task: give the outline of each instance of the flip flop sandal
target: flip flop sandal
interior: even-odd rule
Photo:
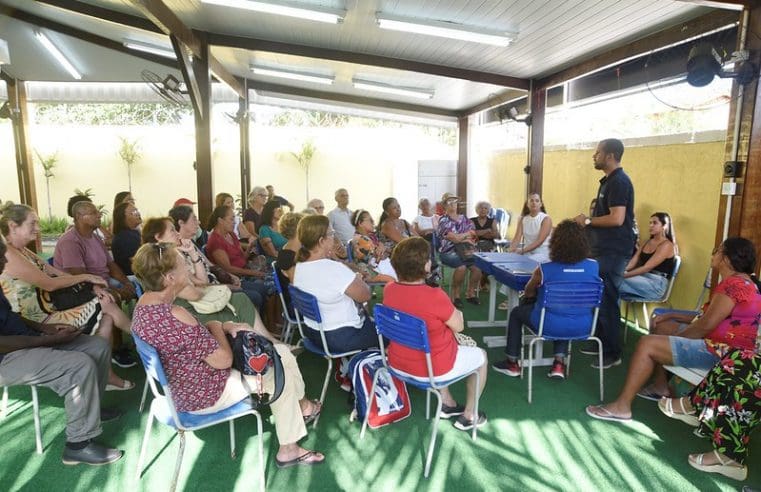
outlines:
[[[705,453],[694,455],[688,455],[688,462],[692,467],[704,472],[713,473],[717,473],[739,481],[744,481],[747,477],[748,470],[746,466],[738,463],[732,460],[725,460],[715,449],[713,453],[719,463],[707,464],[703,463],[704,457],[710,453]]]
[[[135,386],[134,382],[124,379],[122,386],[113,385],[108,383],[105,388],[105,391],[125,391],[133,389]]]
[[[292,460],[286,461],[281,461],[276,458],[276,464],[278,468],[285,468],[298,465],[311,466],[322,464],[326,460],[324,459],[317,461],[308,461],[312,456],[316,456],[317,453],[314,451],[308,451],[308,452]]]
[[[631,417],[625,417],[617,416],[601,405],[595,405],[586,407],[586,413],[591,417],[596,419],[609,421],[620,422],[624,423],[632,421]],[[592,409],[597,409],[605,413],[602,415],[593,412]]]
[[[699,420],[695,415],[695,411],[688,413],[684,407],[682,398],[678,398],[679,405],[681,412],[675,412],[673,406],[673,399],[671,398],[663,397],[658,403],[658,407],[663,414],[670,418],[679,420],[693,427],[699,427]]]
[[[302,416],[306,425],[314,421],[320,415],[322,406],[318,400],[309,400],[312,404],[312,408],[313,410],[311,414]]]
[[[647,400],[658,402],[663,398],[668,398],[671,396],[658,393],[653,390],[651,386],[647,386],[638,392],[637,396]]]

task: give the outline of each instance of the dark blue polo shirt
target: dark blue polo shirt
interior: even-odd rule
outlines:
[[[11,310],[11,305],[0,288],[0,336],[38,336],[39,333],[27,327],[20,316]],[[5,354],[1,353],[0,352],[0,362]]]
[[[587,227],[592,249],[593,257],[613,255],[631,256],[636,240],[634,216],[634,190],[630,179],[622,168],[617,168],[611,174],[600,179],[600,184],[595,205],[592,216],[596,217],[608,215],[612,207],[626,206],[626,210],[623,225],[616,227]]]

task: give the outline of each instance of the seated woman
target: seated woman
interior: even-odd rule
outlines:
[[[277,258],[279,252],[287,242],[287,239],[279,233],[279,228],[278,223],[282,215],[282,209],[277,201],[270,201],[264,206],[261,216],[262,223],[257,232],[261,249],[267,257],[268,264]]]
[[[656,212],[650,217],[649,226],[650,237],[645,243],[638,247],[634,255],[629,262],[624,273],[624,280],[620,287],[620,296],[625,299],[635,299],[650,300],[662,298],[668,287],[669,279],[673,272],[675,262],[674,258],[677,253],[677,248],[672,220],[668,213]]]
[[[462,308],[461,289],[467,269],[471,272],[466,295],[467,302],[477,305],[481,303],[476,295],[476,287],[480,284],[481,272],[474,264],[475,240],[474,225],[468,218],[458,213],[457,209],[459,197],[446,193],[444,203],[446,213],[440,219],[437,234],[441,241],[439,249],[441,263],[454,269],[451,293],[454,305],[458,308]]]
[[[552,220],[547,214],[539,193],[531,193],[522,209],[521,217],[517,225],[516,233],[511,243],[509,251],[525,255],[540,263],[550,261],[549,254],[549,242],[552,229]]]
[[[714,452],[688,455],[688,462],[696,469],[711,473],[718,473],[737,480],[745,480],[748,474],[747,459],[751,432],[761,423],[761,348],[758,343],[755,352],[747,350],[733,350],[723,357],[711,370],[703,381],[686,396],[681,398],[663,399],[659,402],[659,407],[665,415],[684,422],[691,426],[697,427],[694,434],[709,438]]]
[[[276,262],[276,273],[280,282],[285,303],[293,320],[293,313],[290,300],[290,294],[288,288],[292,280],[296,262],[297,255],[301,246],[297,234],[297,227],[304,215],[300,213],[291,213],[283,214],[279,222],[280,233],[288,240],[279,252]]]
[[[235,219],[234,231],[238,238],[243,242],[248,242],[250,235],[247,230],[242,224],[243,222],[241,217],[236,210],[234,198],[230,193],[222,192],[215,195],[215,207],[224,206],[231,208],[234,212],[234,221]]]
[[[487,378],[485,351],[479,348],[458,345],[455,334],[464,331],[463,313],[456,309],[447,295],[440,289],[425,285],[425,280],[430,270],[429,244],[419,236],[400,241],[391,256],[392,264],[397,273],[399,280],[386,285],[384,289],[384,305],[418,317],[425,321],[431,350],[431,364],[436,380],[445,381],[478,369],[479,381],[478,394],[482,394]],[[472,374],[466,381],[467,389],[465,407],[455,401],[448,388],[441,388],[442,401],[441,418],[459,417],[454,422],[455,428],[466,431],[472,429],[474,425],[481,426],[487,422],[486,414],[480,410],[477,419],[474,414],[476,398],[476,375]],[[387,349],[389,362],[394,368],[411,376],[428,381],[428,373],[425,356],[422,352],[408,348],[391,341]]]
[[[476,250],[483,252],[490,252],[495,250],[495,239],[501,239],[495,218],[487,216],[492,208],[490,203],[485,201],[481,201],[476,204],[475,211],[478,214],[470,219],[474,224],[477,243],[476,244]]]
[[[262,224],[261,214],[262,214],[264,206],[268,200],[268,194],[265,188],[256,185],[247,196],[247,200],[248,208],[244,211],[243,218],[243,224],[252,239],[258,239],[257,231]]]
[[[257,265],[255,269],[248,263],[247,258],[250,254],[250,250],[254,243],[249,244],[248,248],[244,249],[234,232],[234,214],[232,209],[226,206],[214,208],[207,227],[211,232],[206,247],[206,254],[209,259],[229,274],[236,275],[250,282],[251,289],[244,286],[244,290],[249,296],[257,308],[261,312],[265,304],[267,296],[275,289],[270,289],[264,281],[267,277],[264,263]]]
[[[351,219],[356,231],[351,243],[353,255],[353,262],[359,272],[363,274],[363,279],[368,282],[387,282],[395,280],[394,276],[390,275],[392,268],[387,253],[385,245],[379,241],[375,233],[374,222],[369,212],[359,208],[353,214]],[[389,274],[380,273],[382,262]]]
[[[550,262],[541,264],[536,269],[524,290],[524,297],[536,301],[537,296],[543,296],[541,286],[550,281],[567,281],[572,282],[593,281],[599,278],[599,269],[596,261],[587,259],[590,254],[590,247],[585,233],[581,226],[570,220],[564,220],[556,228],[550,241],[549,250]],[[532,302],[517,306],[510,313],[507,332],[506,360],[492,364],[492,369],[515,378],[521,375],[521,367],[518,359],[522,342],[522,326],[525,325],[536,331],[540,325],[541,303]],[[564,379],[566,374],[565,358],[568,352],[568,341],[558,340],[553,343],[555,358],[547,377]],[[573,322],[577,326],[591,326],[592,311],[585,315],[574,315]],[[556,313],[547,313],[548,319],[560,315]],[[565,322],[570,325],[571,320]]]
[[[133,269],[147,291],[140,299],[134,311],[134,333],[157,350],[166,372],[177,411],[204,414],[218,412],[239,402],[248,396],[239,372],[231,367],[233,353],[225,335],[235,336],[239,330],[252,330],[272,341],[282,361],[285,379],[282,395],[271,405],[278,440],[280,444],[276,457],[277,467],[320,464],[325,459],[321,453],[301,448],[297,442],[306,435],[305,420],[312,421],[321,411],[319,403],[304,398],[304,383],[296,361],[288,347],[275,341],[260,323],[252,325],[230,322],[209,321],[204,326],[185,309],[172,303],[189,282],[187,266],[172,244],[156,243],[143,245],[133,259]],[[244,376],[252,391],[274,392],[274,371],[269,371],[260,379],[255,376]],[[177,332],[183,335],[178,343]]]
[[[302,218],[298,225],[297,234],[301,244],[293,277],[292,285],[316,297],[322,318],[322,325],[330,352],[345,352],[379,346],[374,323],[361,305],[371,299],[370,288],[362,279],[360,274],[356,274],[341,262],[332,259],[333,246],[335,232],[331,230],[328,217],[315,215]],[[305,319],[304,335],[319,346],[322,346],[319,328],[312,320]]]
[[[754,276],[756,260],[755,248],[752,242],[744,238],[734,237],[726,239],[713,253],[710,266],[724,279],[715,287],[709,303],[698,316],[693,319],[688,316],[672,313],[655,318],[656,333],[670,333],[647,335],[641,338],[633,355],[623,388],[617,399],[607,405],[589,406],[586,410],[591,417],[605,420],[620,421],[631,421],[631,402],[655,371],[654,383],[639,395],[653,400],[658,395],[669,395],[670,391],[662,365],[672,365],[702,369],[709,369],[732,348],[751,350],[755,348],[758,324],[758,316],[761,311],[761,296]]]
[[[418,206],[420,213],[413,221],[413,226],[416,233],[431,243],[438,226],[439,217],[433,213],[432,207],[429,198],[421,198]]]
[[[181,306],[189,311],[203,323],[213,320],[224,322],[229,321],[255,324],[258,317],[255,307],[246,294],[238,289],[232,292],[229,303],[234,309],[225,308],[215,313],[203,314],[195,310],[189,301],[195,301],[202,298],[206,287],[215,284],[210,282],[204,266],[201,253],[189,239],[182,239],[180,234],[176,231],[174,221],[170,217],[150,218],[145,224],[142,231],[143,244],[160,243],[173,244],[181,255],[187,267],[189,283],[186,289],[179,292],[175,304]]]
[[[26,246],[37,238],[39,231],[39,221],[36,213],[30,206],[9,204],[0,209],[0,231],[7,246],[5,270],[0,275],[0,284],[14,311],[18,313],[24,318],[40,323],[57,323],[71,325],[82,329],[85,333],[96,334],[110,343],[114,326],[129,334],[131,321],[108,292],[105,280],[98,276],[89,274],[73,275],[55,268],[42,260]],[[48,292],[76,285],[83,282],[92,284],[95,297],[84,304],[65,310],[56,310],[49,304],[42,305],[40,298],[37,294],[38,289]],[[106,390],[128,390],[134,387],[133,382],[120,378],[110,369]]]
[[[401,218],[401,209],[397,200],[392,197],[388,197],[382,203],[383,212],[380,217],[378,226],[379,228],[379,241],[384,244],[387,252],[390,255],[395,245],[403,239],[417,234],[410,227],[409,223],[404,219]]]
[[[125,275],[132,275],[131,260],[139,247],[141,240],[139,227],[142,223],[142,219],[139,211],[132,203],[128,202],[118,204],[113,212],[112,223],[113,237],[111,247],[114,260],[121,269]]]

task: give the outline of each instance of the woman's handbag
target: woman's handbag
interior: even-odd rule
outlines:
[[[458,257],[463,261],[471,259],[476,249],[474,245],[468,242],[461,243],[456,243],[454,246],[454,250]]]
[[[39,305],[48,313],[55,311],[61,311],[73,308],[84,304],[95,298],[92,284],[86,282],[82,282],[75,285],[51,291],[47,291],[37,288],[37,293]]]
[[[201,299],[194,301],[187,301],[191,304],[195,311],[201,314],[210,314],[219,312],[227,307],[236,315],[236,309],[230,304],[230,300],[232,293],[228,287],[223,285],[212,285],[204,288],[204,294]]]
[[[242,381],[250,396],[250,400],[253,408],[258,408],[263,405],[269,405],[280,397],[284,387],[284,371],[280,357],[271,341],[255,332],[246,330],[239,330],[234,337],[227,335],[233,354],[233,367],[240,372]],[[262,378],[271,368],[274,372],[274,391],[267,401],[262,401]],[[244,376],[256,376],[259,381],[258,390],[255,397]]]
[[[470,347],[477,347],[477,342],[471,337],[459,332],[454,334],[457,341],[458,345]]]

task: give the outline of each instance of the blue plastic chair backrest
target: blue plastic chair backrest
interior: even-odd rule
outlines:
[[[278,270],[276,266],[276,261],[271,262],[271,266],[273,273],[273,277],[275,286],[278,293],[278,294],[282,296],[283,292],[282,286],[278,275]]]
[[[150,377],[159,382],[162,387],[168,387],[168,380],[156,349],[152,346],[143,340],[133,332],[132,334],[135,343],[136,349],[143,363],[146,372]]]
[[[346,248],[347,260],[348,262],[352,262],[354,261],[353,240],[350,240],[347,244]]]
[[[418,350],[426,353],[430,353],[430,348],[427,329],[425,322],[421,319],[401,311],[395,310],[381,304],[377,304],[374,308],[374,313],[377,332],[384,337],[411,349]]]
[[[599,279],[596,281],[573,282],[563,281],[558,281],[548,282],[542,285],[544,292],[543,300],[541,307],[551,311],[555,309],[590,310],[600,306],[603,289],[603,282]]]
[[[289,289],[292,305],[302,317],[310,319],[318,323],[322,323],[321,315],[319,309],[317,298],[313,295],[303,291],[290,284]]]

